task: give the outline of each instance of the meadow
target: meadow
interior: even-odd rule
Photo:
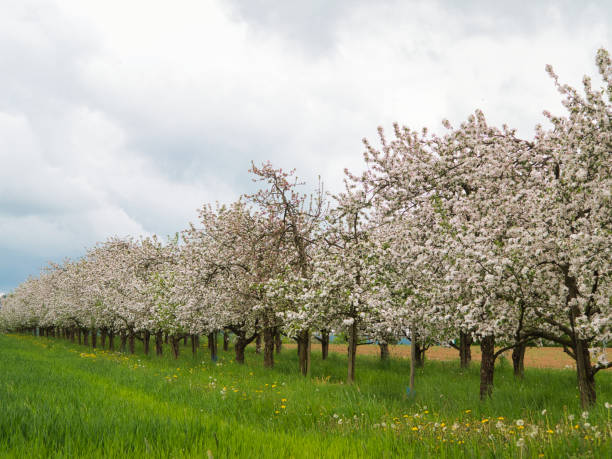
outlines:
[[[598,403],[589,413],[581,411],[574,370],[526,368],[524,380],[515,380],[511,366],[504,358],[497,363],[493,398],[484,402],[479,401],[479,367],[475,361],[469,369],[461,370],[458,361],[427,361],[424,368],[417,371],[415,395],[407,396],[409,360],[396,358],[382,363],[376,356],[358,355],[355,385],[346,385],[346,355],[332,352],[324,362],[314,346],[311,378],[299,376],[296,350],[285,348],[276,358],[275,369],[266,369],[252,348],[247,349],[245,366],[233,363],[233,352],[219,350],[220,359],[214,364],[203,346],[195,359],[187,346],[176,361],[165,348],[163,357],[145,356],[140,347],[134,356],[87,347],[59,339],[0,333],[0,457],[160,457],[269,458],[286,457],[304,458],[465,457],[612,457],[612,408],[612,371],[597,374]]]

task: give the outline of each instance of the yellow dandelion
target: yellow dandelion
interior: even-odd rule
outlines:
[[[467,414],[471,413],[471,410],[467,409],[469,410],[465,410],[466,415]]]
[[[418,431],[420,429],[416,426],[415,426],[410,430],[414,431]]]
[[[281,409],[285,409],[286,407],[286,405],[281,405]]]

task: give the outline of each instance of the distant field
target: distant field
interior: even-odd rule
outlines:
[[[478,364],[461,371],[457,361],[427,361],[424,369],[417,372],[415,397],[406,397],[409,366],[407,359],[392,359],[386,363],[360,349],[355,386],[345,385],[346,356],[335,352],[324,362],[315,347],[311,379],[306,379],[297,374],[297,354],[286,345],[273,370],[263,368],[261,356],[248,349],[244,366],[232,362],[232,352],[222,353],[217,364],[210,362],[204,347],[195,359],[187,346],[178,360],[171,359],[167,348],[162,358],[144,356],[139,348],[135,356],[93,349],[61,340],[0,334],[0,457],[31,458],[64,457],[111,458],[140,457],[167,458],[194,457],[235,458],[402,458],[511,457],[532,458],[586,457],[595,458],[612,457],[612,410],[605,408],[605,402],[612,403],[612,373],[597,374],[598,404],[588,413],[581,412],[574,371],[528,368],[523,381],[515,381],[508,361],[497,366],[493,399],[480,403],[478,394],[479,374]]]
[[[526,349],[525,362],[525,366],[533,368],[542,368],[561,369],[569,367],[574,368],[574,361],[559,347],[530,347]],[[426,359],[442,361],[453,361],[458,359],[458,351],[452,348],[437,346],[433,346],[426,353]],[[410,358],[410,345],[389,345],[390,356],[398,358]],[[358,355],[379,355],[380,351],[378,345],[360,345],[358,348]],[[347,346],[344,344],[330,344],[330,352],[341,353],[347,353]],[[479,346],[472,346],[472,357],[474,361],[480,361],[481,356]],[[507,359],[511,359],[511,350],[504,354]],[[612,359],[612,348],[608,348],[608,353],[609,359]],[[288,344],[287,348],[295,348],[295,344]],[[317,348],[315,343],[312,347]]]

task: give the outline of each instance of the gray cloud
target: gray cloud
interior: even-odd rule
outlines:
[[[252,25],[257,33],[277,35],[291,44],[296,45],[309,54],[325,53],[333,49],[336,43],[336,32],[339,23],[354,10],[368,4],[367,0],[339,0],[330,2],[325,0],[312,0],[307,2],[295,0],[291,0],[279,2],[272,0],[231,0],[226,4],[230,5],[229,10],[233,16]]]

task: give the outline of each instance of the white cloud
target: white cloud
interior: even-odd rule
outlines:
[[[443,117],[457,124],[476,108],[483,109],[492,122],[518,127],[521,134],[529,137],[544,108],[560,111],[559,98],[543,69],[546,62],[554,65],[562,80],[578,86],[583,73],[593,73],[595,49],[610,45],[610,7],[598,2],[580,3],[526,2],[514,8],[488,2],[457,6],[457,2],[361,2],[179,1],[172,3],[153,1],[7,0],[0,18],[0,204],[0,248],[8,257],[58,256],[80,254],[84,246],[114,234],[155,232],[164,235],[184,228],[202,202],[231,200],[253,186],[247,173],[250,161],[269,160],[285,168],[294,168],[311,183],[319,173],[332,191],[341,187],[342,168],[360,169],[363,136],[374,140],[378,124],[390,130],[393,120],[417,129],[424,125],[437,130]]]

